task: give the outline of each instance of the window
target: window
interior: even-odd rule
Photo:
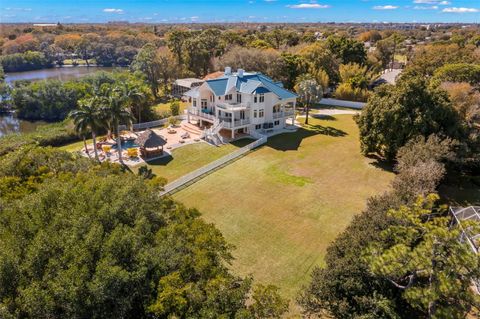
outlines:
[[[237,93],[237,102],[240,103],[242,102],[242,95],[239,93]]]
[[[254,113],[254,118],[257,118],[257,110],[252,111],[254,112],[253,115]]]
[[[225,100],[227,101],[228,100],[232,100],[232,94],[227,94],[229,95],[225,95]]]
[[[207,108],[207,100],[206,99],[202,99],[201,102],[201,107],[203,108]]]
[[[275,127],[276,126],[280,124],[280,121],[278,120],[274,122]]]
[[[261,124],[259,124],[255,126],[255,129],[258,129],[256,130],[261,129]]]
[[[259,116],[260,118],[264,117],[264,110],[262,109],[260,110],[259,111]]]
[[[264,102],[264,94],[260,94],[259,98],[259,102],[262,103]]]
[[[279,113],[280,111],[280,106],[279,105],[275,105],[273,108],[273,113]]]
[[[196,99],[193,99],[193,106],[196,107],[197,105],[197,104],[196,101],[197,103]]]
[[[257,95],[254,95],[254,103],[257,103]]]
[[[210,97],[210,102],[214,102],[214,97],[212,94]]]

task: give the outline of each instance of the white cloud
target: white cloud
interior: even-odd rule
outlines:
[[[398,6],[390,5],[386,5],[382,6],[374,6],[373,9],[376,10],[394,10],[398,8]]]
[[[449,5],[450,3],[449,1],[435,0],[414,0],[413,2],[417,4],[423,4],[440,5]]]
[[[442,12],[451,13],[471,13],[480,12],[480,10],[475,8],[456,7],[455,7],[450,7],[442,10]]]
[[[110,13],[123,14],[124,12],[124,10],[122,9],[110,8],[106,8],[102,10],[104,11],[102,12]]]
[[[414,6],[413,9],[418,10],[437,10],[439,7],[437,5],[433,5],[431,6]]]
[[[315,3],[301,3],[303,4],[291,5],[287,5],[286,7],[293,9],[321,9],[330,8],[330,5],[323,5]]]

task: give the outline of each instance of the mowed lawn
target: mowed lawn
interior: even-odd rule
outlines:
[[[148,162],[148,167],[152,169],[155,174],[165,178],[170,182],[184,175],[232,152],[240,147],[244,146],[253,141],[250,139],[243,139],[231,144],[223,145],[219,147],[216,147],[204,142],[197,143],[186,145],[176,149],[172,150],[172,156],[162,158]],[[138,169],[140,165],[134,168]]]
[[[361,155],[357,128],[351,115],[339,115],[325,119],[311,119],[311,126],[294,133],[287,133],[270,138],[268,144],[175,194],[174,198],[188,206],[198,208],[207,222],[212,222],[222,231],[228,242],[235,246],[233,253],[235,260],[232,266],[239,275],[253,275],[257,282],[277,284],[285,296],[294,297],[302,285],[308,282],[311,270],[316,265],[321,265],[328,245],[350,222],[353,216],[361,212],[369,196],[388,190],[393,174],[383,169],[372,160]],[[172,173],[164,169],[164,176]],[[183,165],[189,162],[175,164],[171,165]],[[179,168],[175,168],[176,176]],[[161,169],[157,174],[162,175]]]

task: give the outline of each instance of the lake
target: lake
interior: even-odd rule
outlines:
[[[20,80],[24,80],[35,81],[47,79],[57,79],[63,81],[65,81],[85,76],[98,71],[105,71],[110,72],[117,68],[111,67],[95,67],[78,66],[74,67],[58,67],[47,69],[19,72],[13,72],[5,73],[6,77],[6,82],[10,84],[15,81]]]
[[[12,113],[0,113],[0,137],[13,133],[27,133],[35,131],[39,125],[45,124],[45,122],[40,121],[32,122],[24,120],[19,119]]]

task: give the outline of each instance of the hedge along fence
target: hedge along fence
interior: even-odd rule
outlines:
[[[134,124],[133,123],[132,127],[134,131],[143,130],[149,128],[163,126],[168,122],[169,118],[165,118],[159,120]],[[177,115],[179,116],[175,116],[175,119],[179,120],[183,120],[186,119],[186,115]],[[129,128],[125,125],[119,125],[119,130],[126,130]]]

